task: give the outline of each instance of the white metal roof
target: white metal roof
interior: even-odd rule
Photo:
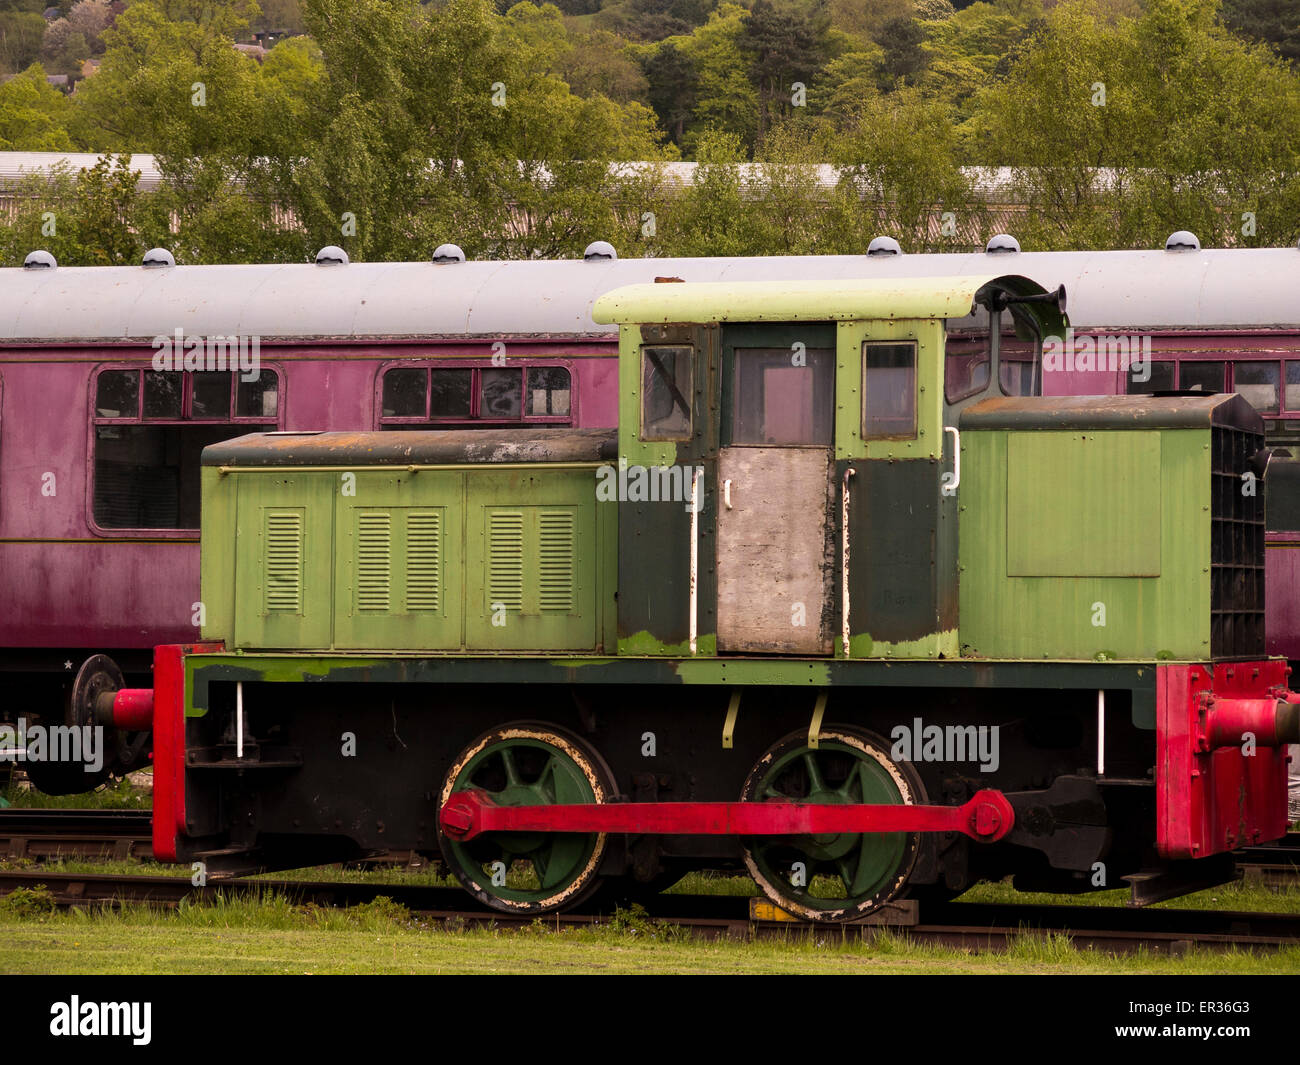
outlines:
[[[52,270],[0,269],[0,341],[147,340],[180,328],[189,334],[303,338],[572,335],[611,336],[612,328],[592,321],[591,306],[603,292],[669,275],[693,282],[869,279],[999,273],[1021,273],[1049,289],[1066,285],[1069,319],[1076,328],[1256,328],[1289,326],[1300,330],[1300,251],[1289,249],[933,255],[654,259],[431,263],[354,263],[346,266],[266,265],[59,268]]]

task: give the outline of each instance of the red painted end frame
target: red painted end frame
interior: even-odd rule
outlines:
[[[1283,660],[1213,665],[1170,665],[1157,667],[1157,851],[1165,858],[1198,858],[1281,837],[1287,831],[1287,750],[1279,736],[1277,705],[1293,698],[1285,688],[1289,671]],[[1248,731],[1253,742],[1244,742]]]
[[[654,834],[665,835],[807,835],[841,833],[934,832],[958,831],[982,842],[993,842],[1005,836],[1014,825],[1014,810],[1001,791],[983,790],[962,806],[800,804],[789,802],[763,802],[701,803],[689,802],[500,806],[478,788],[453,794],[439,813],[443,829],[451,837],[465,841],[485,832],[506,831]]]
[[[224,645],[220,643],[165,645],[156,647],[154,656],[153,745],[154,776],[152,833],[154,857],[161,861],[175,861],[177,857],[177,838],[185,832],[185,734],[186,672],[185,655],[223,650]]]

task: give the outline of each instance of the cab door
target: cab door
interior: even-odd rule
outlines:
[[[835,567],[831,516],[835,401],[836,335],[834,323],[724,326],[722,333],[721,415],[716,552],[718,650],[722,653],[832,654],[833,583]]]

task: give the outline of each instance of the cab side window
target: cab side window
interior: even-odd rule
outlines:
[[[862,433],[864,439],[914,439],[917,431],[917,391],[916,384],[917,342],[904,342],[865,342],[863,348],[863,390]]]
[[[693,350],[692,346],[646,346],[641,348],[641,439],[648,441],[689,440],[692,434]]]

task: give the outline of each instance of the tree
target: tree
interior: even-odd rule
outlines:
[[[827,26],[815,24],[807,11],[793,6],[776,7],[770,0],[754,0],[753,7],[737,41],[738,46],[750,55],[750,76],[758,91],[757,139],[760,144],[768,128],[777,117],[788,114],[796,81],[807,89],[807,84],[826,59],[826,50],[821,38]]]
[[[67,127],[73,106],[64,95],[47,83],[44,69],[38,64],[34,64],[25,71],[0,85],[0,151],[67,151],[74,147]]]
[[[11,225],[0,231],[0,263],[19,265],[28,252],[38,247],[51,251],[62,266],[77,266],[138,264],[146,247],[147,236],[139,232],[138,172],[131,171],[125,158],[101,157],[94,165],[75,174],[61,162],[50,175],[41,174],[28,179],[21,191],[21,207]]]
[[[840,167],[840,177],[827,218],[830,236],[826,248],[843,253],[862,253],[875,235],[893,235],[908,252],[964,250],[976,242],[986,217],[960,164],[958,145],[948,106],[913,87],[865,97],[851,119],[823,133],[818,156]]]
[[[1247,40],[1266,44],[1284,58],[1293,63],[1300,61],[1300,12],[1293,0],[1223,0],[1221,14],[1224,24],[1235,33]]]
[[[666,41],[643,58],[642,67],[647,82],[649,103],[659,117],[660,124],[669,134],[674,144],[682,145],[686,122],[692,117],[698,101],[699,78],[693,60],[671,41]]]
[[[1214,23],[1216,0],[1150,0],[1141,18],[1105,19],[1080,2],[1057,6],[1012,63],[1007,78],[984,92],[972,122],[980,132],[977,149],[986,161],[1015,167],[1018,201],[1031,207],[1020,222],[1034,247],[1159,247],[1170,230],[1193,228],[1205,244],[1292,243],[1300,231],[1295,209],[1300,161],[1300,79],[1264,49],[1243,44]]]
[[[891,19],[880,28],[875,38],[883,53],[877,65],[877,76],[881,89],[887,91],[897,85],[916,84],[929,62],[929,56],[922,46],[927,32],[917,21],[909,17]]]
[[[695,130],[710,130],[719,134],[733,134],[747,150],[752,146],[757,126],[758,95],[747,73],[748,65],[740,43],[748,13],[739,4],[724,2],[710,17],[709,21],[680,42],[679,46],[693,64],[698,78],[698,103],[692,130],[686,131],[683,144],[687,150],[695,148],[699,135]]]
[[[630,54],[624,41],[605,30],[596,30],[589,33],[570,33],[568,39],[568,48],[557,60],[554,72],[567,83],[574,94],[584,97],[603,95],[617,102],[647,101],[649,86],[646,77],[637,61]]]
[[[0,10],[0,78],[24,69],[38,58],[47,24],[38,12],[12,11]]]

